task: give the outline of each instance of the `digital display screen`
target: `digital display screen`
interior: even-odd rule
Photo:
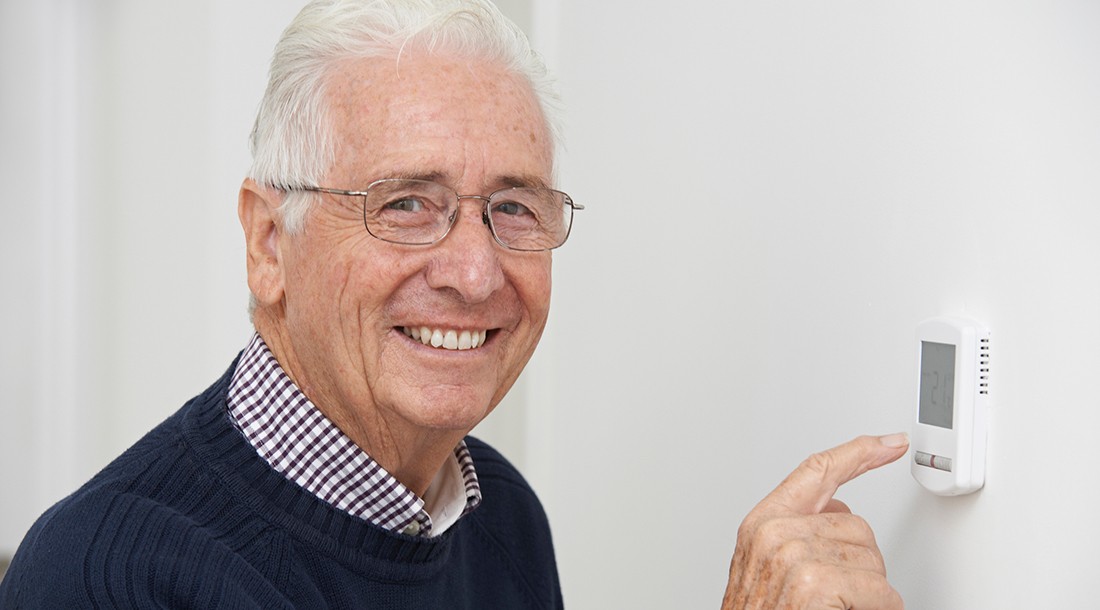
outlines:
[[[922,341],[921,348],[919,402],[918,419],[920,423],[948,429],[952,429],[953,419],[955,370],[956,345]]]

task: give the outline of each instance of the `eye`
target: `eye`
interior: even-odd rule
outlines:
[[[411,197],[406,197],[387,203],[384,207],[385,209],[390,210],[406,212],[421,212],[425,210],[425,205],[423,201],[419,199]]]
[[[511,216],[529,215],[531,212],[527,207],[514,201],[504,201],[494,206],[493,211],[494,215],[498,213]]]

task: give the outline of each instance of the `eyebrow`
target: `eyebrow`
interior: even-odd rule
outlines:
[[[518,176],[508,175],[499,179],[498,182],[505,187],[518,187],[551,188],[550,184],[544,179],[535,175],[522,175]]]
[[[542,177],[532,174],[507,174],[497,178],[490,183],[492,189],[520,187],[549,189],[553,187]],[[413,170],[401,172],[391,172],[383,177],[393,179],[406,179],[430,181],[451,186],[451,182],[445,173],[437,171],[421,171]]]
[[[446,182],[446,177],[442,172],[422,171],[414,171],[396,172],[390,172],[381,177],[384,179],[402,179],[430,181],[444,183]]]

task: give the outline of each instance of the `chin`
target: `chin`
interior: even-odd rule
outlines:
[[[460,430],[467,432],[476,426],[491,412],[493,404],[493,394],[464,387],[444,387],[425,392],[413,401],[414,407],[403,409],[405,417],[414,424],[425,429],[446,430]]]

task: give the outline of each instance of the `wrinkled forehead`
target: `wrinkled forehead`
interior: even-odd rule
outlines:
[[[338,170],[344,162],[354,162],[361,172],[397,171],[405,166],[420,164],[433,172],[475,171],[493,175],[537,176],[546,184],[552,183],[553,147],[550,132],[534,93],[525,79],[495,62],[478,59],[409,54],[399,57],[347,60],[334,67],[327,81],[328,120],[333,128]]]

